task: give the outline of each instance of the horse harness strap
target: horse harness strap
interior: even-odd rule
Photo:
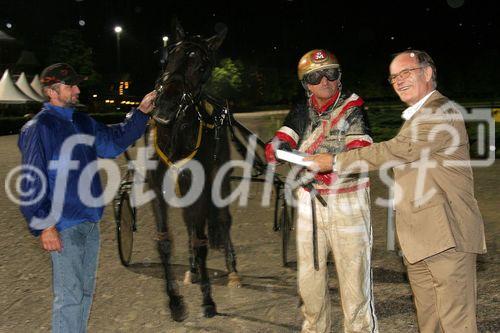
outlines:
[[[193,151],[186,157],[176,162],[171,160],[161,149],[157,143],[157,130],[155,126],[153,129],[154,141],[154,147],[156,152],[162,161],[169,167],[179,169],[195,157],[202,141],[203,131],[204,128],[211,130],[215,130],[215,136],[218,140],[219,132],[219,128],[224,126],[225,120],[225,116],[228,110],[227,108],[222,108],[222,113],[219,114],[215,109],[213,103],[204,98],[200,103],[196,103],[194,107],[198,115],[199,125],[196,145]],[[211,116],[213,119],[211,123],[210,118]]]
[[[192,152],[186,157],[176,162],[173,161],[162,151],[157,142],[157,127],[153,126],[154,146],[156,152],[160,158],[168,167],[172,167],[176,169],[179,169],[187,163],[194,158],[201,144],[203,133],[203,128],[213,129],[215,125],[207,123],[200,119],[199,125],[196,146]]]

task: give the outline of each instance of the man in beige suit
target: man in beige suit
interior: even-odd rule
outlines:
[[[402,115],[405,121],[400,131],[393,139],[336,155],[320,154],[307,158],[315,163],[309,168],[324,172],[332,169],[340,175],[359,170],[372,170],[394,168],[396,220],[397,232],[414,297],[420,331],[424,333],[431,332],[457,333],[462,332],[477,332],[476,317],[476,255],[486,252],[483,221],[473,191],[473,178],[470,162],[468,138],[459,106],[436,91],[436,71],[434,63],[426,52],[414,50],[407,50],[397,55],[391,63],[389,80],[401,100],[409,106]]]

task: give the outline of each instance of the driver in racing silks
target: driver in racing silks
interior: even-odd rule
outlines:
[[[331,324],[331,309],[328,285],[327,260],[328,253],[332,251],[338,277],[340,294],[344,317],[344,332],[378,332],[377,321],[374,311],[371,266],[372,233],[370,217],[369,179],[366,173],[338,177],[333,173],[317,173],[311,182],[298,189],[296,195],[298,207],[297,234],[298,289],[303,302],[302,309],[304,317],[302,332],[330,332]],[[335,154],[348,150],[370,145],[372,140],[368,132],[362,110],[363,100],[357,95],[342,89],[340,65],[335,55],[326,50],[316,49],[305,54],[300,60],[298,66],[298,77],[306,91],[308,99],[305,104],[295,106],[288,114],[283,125],[276,133],[274,137],[266,146],[266,158],[269,163],[276,162],[275,153],[277,149],[289,150],[294,149],[307,154],[329,153]],[[322,197],[328,204],[324,207],[314,195]]]

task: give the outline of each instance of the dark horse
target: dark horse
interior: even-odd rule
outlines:
[[[186,275],[187,281],[192,276],[199,277],[203,299],[203,312],[206,317],[212,317],[217,314],[216,305],[211,296],[211,287],[206,265],[208,246],[225,251],[227,269],[229,273],[229,285],[236,286],[241,285],[236,269],[235,255],[230,236],[231,218],[229,207],[217,207],[212,201],[212,184],[220,166],[230,159],[230,152],[227,125],[228,111],[222,103],[204,93],[203,86],[210,76],[215,63],[215,54],[225,37],[227,30],[226,26],[216,26],[217,33],[212,37],[206,39],[199,36],[187,36],[180,25],[176,21],[174,43],[168,50],[165,69],[158,79],[156,86],[157,96],[156,103],[154,136],[155,158],[159,160],[158,168],[149,174],[149,182],[155,192],[156,196],[153,206],[157,222],[158,246],[165,272],[167,293],[170,299],[169,305],[173,319],[177,321],[185,320],[187,313],[182,297],[179,293],[171,266],[172,241],[167,222],[167,203],[164,199],[165,188],[162,189],[164,178],[174,174],[175,181],[169,183],[176,187],[177,196],[182,198],[199,184],[195,180],[194,173],[185,167],[196,161],[203,167],[204,180],[199,197],[182,210],[189,237],[190,268]],[[222,198],[226,198],[230,193],[229,173],[223,179],[220,191]]]

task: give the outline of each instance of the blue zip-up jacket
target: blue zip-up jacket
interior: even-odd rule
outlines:
[[[144,133],[149,116],[136,109],[132,110],[126,117],[124,122],[110,126],[97,122],[85,113],[77,112],[72,108],[64,108],[45,103],[41,111],[31,120],[22,127],[18,142],[18,146],[22,154],[22,164],[38,169],[46,180],[46,189],[42,194],[43,186],[42,180],[31,171],[23,168],[23,178],[21,182],[21,211],[28,223],[30,231],[33,235],[38,236],[44,228],[39,228],[31,223],[34,217],[42,219],[49,215],[53,203],[62,201],[62,212],[59,219],[50,223],[60,231],[83,222],[98,222],[102,217],[104,206],[98,202],[90,206],[83,203],[78,194],[79,181],[82,185],[90,186],[90,192],[94,198],[100,197],[103,191],[99,175],[95,166],[90,164],[99,158],[114,158],[123,152]],[[65,196],[54,198],[54,192],[57,175],[57,170],[49,167],[51,161],[60,161],[59,156],[64,141],[76,134],[84,134],[92,136],[94,140],[92,145],[78,144],[72,149],[71,160],[78,161],[78,166],[74,169],[68,165],[69,172],[67,178]],[[89,165],[91,173],[81,173]],[[89,178],[80,181],[81,176]]]

